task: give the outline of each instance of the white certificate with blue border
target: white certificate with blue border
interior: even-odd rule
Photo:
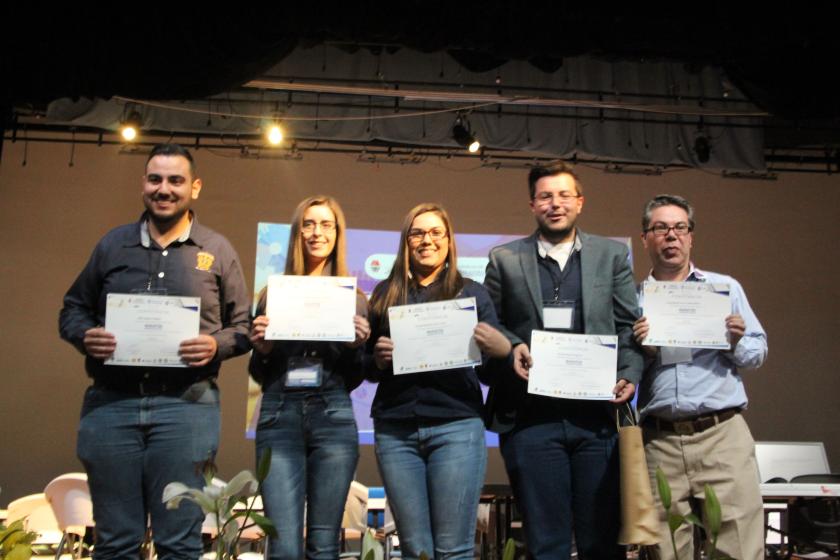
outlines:
[[[267,340],[353,341],[355,337],[354,317],[356,313],[356,277],[279,275],[268,276],[266,310],[269,321],[265,336]]]
[[[730,284],[718,284],[703,282],[652,282],[648,281],[643,283],[643,312],[649,323],[649,332],[642,344],[649,346],[717,349],[730,349],[725,320],[731,313]]]
[[[393,371],[395,375],[453,369],[479,365],[481,361],[480,351],[474,339],[474,330],[477,324],[476,299],[471,297],[460,299],[391,307],[388,309],[390,329],[390,337],[394,342],[393,361]]]
[[[105,364],[112,365],[155,367],[187,367],[178,353],[180,343],[185,340],[195,338],[199,335],[200,313],[200,297],[167,296],[148,294],[118,294],[112,293],[107,295],[105,330],[114,335],[117,347],[111,357],[105,360]]]
[[[528,392],[532,394],[559,398],[597,400],[606,400],[614,398],[613,390],[616,383],[617,353],[617,335],[588,335],[532,330],[530,352],[534,363],[529,371]]]

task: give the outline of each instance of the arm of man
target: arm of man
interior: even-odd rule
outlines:
[[[498,323],[498,328],[508,339],[514,347],[525,342],[506,326],[506,317],[504,312],[503,295],[505,289],[502,266],[499,259],[499,249],[495,249],[490,252],[485,274],[484,285],[494,306]]]
[[[201,333],[198,337],[181,342],[180,354],[191,367],[201,367],[214,360],[221,361],[247,352],[251,347],[249,337],[249,298],[238,256],[230,245],[225,241],[223,251],[227,261],[221,268],[219,292],[222,328],[212,333]]]
[[[61,338],[72,344],[81,353],[99,359],[105,359],[113,353],[116,343],[115,338],[101,327],[105,317],[100,317],[98,309],[103,279],[99,265],[101,261],[103,248],[101,241],[95,248],[85,266],[64,297],[63,306],[59,315],[59,333]]]
[[[768,353],[767,336],[758,319],[751,307],[740,283],[732,279],[730,285],[732,301],[733,314],[727,317],[727,331],[734,348],[725,353],[739,369],[756,369],[763,365]]]
[[[621,251],[614,257],[613,278],[613,310],[615,325],[615,330],[618,337],[618,360],[616,394],[616,402],[624,402],[630,399],[641,379],[644,365],[644,358],[641,350],[634,340],[633,331],[634,324],[640,315],[635,285],[629,261],[629,253],[626,247],[622,247]],[[621,380],[627,381],[622,385]]]

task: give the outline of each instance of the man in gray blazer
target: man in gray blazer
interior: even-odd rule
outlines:
[[[643,363],[641,351],[633,339],[632,326],[638,315],[635,287],[626,245],[580,231],[575,225],[584,203],[582,187],[572,167],[561,163],[532,169],[529,175],[530,207],[539,228],[532,236],[492,249],[484,281],[493,299],[503,331],[513,345],[511,369],[499,375],[488,396],[487,422],[490,429],[499,432],[501,450],[515,496],[523,514],[528,551],[531,558],[570,558],[573,526],[579,558],[624,558],[624,549],[616,544],[620,525],[620,503],[615,405],[630,401],[641,378]],[[532,329],[618,336],[618,360],[614,398],[609,402],[557,398],[527,394],[527,380],[532,361],[529,349]]]

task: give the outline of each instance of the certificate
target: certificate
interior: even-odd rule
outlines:
[[[394,344],[393,359],[393,371],[395,375],[451,369],[479,365],[481,361],[480,351],[474,339],[474,330],[477,324],[476,298],[461,299],[392,307],[388,309],[391,338]]]
[[[353,341],[355,337],[354,317],[356,313],[356,277],[280,275],[268,276],[267,289],[266,314],[269,318],[269,325],[266,330],[265,340]]]
[[[181,342],[199,336],[200,297],[165,296],[149,294],[118,294],[112,293],[107,295],[105,330],[113,334],[116,340],[116,348],[112,356],[104,362],[109,365],[168,367],[186,367],[178,352]]]
[[[528,380],[528,393],[558,398],[597,400],[605,400],[614,398],[613,390],[616,383],[617,359],[617,335],[586,335],[532,330],[530,351],[533,361]]]
[[[731,314],[730,288],[729,284],[717,284],[701,282],[644,282],[643,287],[644,314],[649,321],[649,332],[642,344],[650,346],[722,349],[730,349],[724,318]]]

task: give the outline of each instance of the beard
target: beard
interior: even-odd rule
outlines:
[[[546,240],[553,243],[558,243],[563,241],[574,232],[575,228],[574,224],[566,228],[558,229],[553,229],[546,226],[545,224],[539,223],[538,226],[538,230],[541,236]]]

